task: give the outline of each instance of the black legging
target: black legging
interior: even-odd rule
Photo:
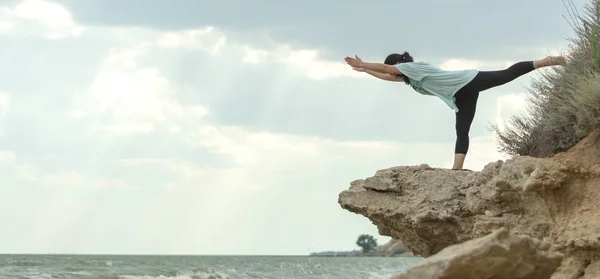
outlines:
[[[455,102],[459,110],[456,114],[456,133],[457,137],[455,147],[455,154],[467,154],[469,146],[469,133],[472,122],[475,115],[477,102],[480,92],[509,82],[521,76],[534,70],[533,61],[523,61],[515,64],[504,70],[492,71],[480,71],[471,82],[460,89],[455,95]]]

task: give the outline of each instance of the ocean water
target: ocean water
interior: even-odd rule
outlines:
[[[407,268],[417,263],[423,259],[416,257],[319,257],[297,256],[140,256],[82,255],[0,255],[0,278],[23,279],[55,279],[70,278],[77,279],[81,278],[92,279],[203,279],[274,278],[322,278],[367,279],[390,278],[394,273]]]

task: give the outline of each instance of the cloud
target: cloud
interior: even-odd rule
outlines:
[[[40,0],[27,0],[22,2],[13,8],[0,8],[0,14],[5,19],[0,22],[0,31],[8,31],[18,29],[21,31],[24,29],[35,34],[43,34],[46,39],[62,39],[68,37],[80,35],[84,29],[75,23],[71,14],[66,8],[59,4],[50,1]]]
[[[391,158],[404,158],[403,164],[416,164],[427,163],[433,166],[449,168],[452,166],[451,158],[454,142],[449,142],[441,144],[407,144],[400,141],[341,141],[318,137],[276,134],[250,131],[240,127],[226,127],[204,126],[197,132],[192,132],[187,140],[190,145],[199,148],[205,148],[219,154],[226,156],[242,166],[253,169],[257,172],[264,171],[299,171],[326,166],[330,167],[339,163],[350,164],[357,163],[358,158],[374,163],[378,160],[386,161]],[[470,155],[466,165],[473,169],[481,169],[488,163],[504,157],[497,151],[493,137],[472,137]],[[449,156],[439,155],[445,153]],[[393,161],[387,161],[394,165]]]
[[[439,66],[441,69],[448,70],[463,70],[467,69],[490,70],[499,70],[504,69],[515,63],[509,60],[505,61],[475,60],[469,59],[453,58],[451,59],[447,59],[441,62]]]
[[[9,31],[13,28],[13,24],[11,22],[5,21],[1,21],[0,19],[0,34],[5,33]],[[1,15],[1,11],[0,13]]]
[[[11,13],[10,47],[0,43],[0,52],[19,58],[0,65],[1,72],[14,73],[4,86],[7,93],[0,94],[0,110],[5,137],[0,143],[0,207],[0,219],[10,219],[9,214],[26,203],[31,205],[19,212],[31,221],[17,221],[11,231],[0,231],[0,239],[12,239],[0,245],[0,250],[20,252],[253,254],[295,254],[308,252],[307,247],[317,250],[353,248],[356,234],[365,233],[378,234],[369,221],[341,210],[336,202],[338,192],[348,188],[351,180],[373,175],[376,170],[393,166],[427,163],[433,166],[450,167],[453,147],[453,114],[440,101],[422,98],[407,86],[370,80],[348,68],[341,60],[328,60],[321,50],[251,35],[242,36],[223,28],[204,26],[175,31],[165,31],[142,27],[86,26],[73,21],[69,12],[58,4],[44,1],[28,1],[27,7],[4,9]],[[488,138],[473,136],[471,154],[465,165],[476,170],[497,157]],[[422,109],[433,102],[448,111],[431,113]],[[46,39],[54,31],[69,39],[50,42]],[[31,56],[31,40],[35,41],[38,56]],[[331,225],[331,220],[336,220],[336,227],[323,234],[323,228]],[[30,7],[36,7],[49,12],[41,15]],[[34,32],[26,22],[41,28]],[[84,31],[73,37],[73,28]],[[496,116],[495,103],[489,111]],[[32,233],[19,235],[18,230]]]
[[[189,162],[172,160],[166,159],[144,158],[124,158],[119,160],[122,166],[135,166],[158,165],[168,169],[172,171],[176,172],[181,175],[181,178],[185,180],[202,179],[205,173],[205,169],[199,166]]]
[[[181,106],[172,100],[174,92],[170,89],[168,80],[161,75],[158,69],[138,67],[135,60],[138,56],[143,55],[144,50],[134,49],[111,52],[100,67],[99,72],[89,90],[89,94],[95,103],[94,112],[99,113],[110,111],[116,119],[142,118],[159,121],[164,121],[167,117],[181,114]]]
[[[56,188],[73,188],[77,189],[84,188],[104,188],[129,187],[117,179],[94,179],[78,172],[69,170],[56,172],[50,172],[35,166],[19,163],[17,154],[9,150],[0,150],[0,170],[8,170],[17,178],[23,182],[27,183],[31,183],[39,187],[42,186]],[[15,187],[10,184],[3,187]]]
[[[359,73],[350,69],[345,63],[329,61],[321,59],[317,50],[296,50],[288,45],[281,45],[276,48],[271,50],[257,49],[247,46],[242,47],[247,52],[243,62],[258,64],[264,62],[273,62],[280,63],[303,73],[309,78],[315,80],[320,80],[328,78],[345,77],[354,77],[356,78],[367,77],[367,75]]]
[[[14,152],[9,151],[5,150],[0,150],[0,164],[11,164],[15,163],[15,156]]]
[[[5,116],[8,111],[10,102],[10,96],[8,93],[0,92],[0,118]]]
[[[228,44],[225,33],[212,27],[198,29],[175,32],[157,32],[149,31],[145,39],[121,48],[113,48],[100,64],[92,83],[86,91],[78,95],[69,114],[71,118],[81,119],[92,115],[107,114],[112,117],[113,123],[101,126],[101,129],[122,133],[151,132],[156,128],[154,124],[183,117],[187,113],[201,118],[208,114],[208,109],[202,105],[182,106],[178,100],[177,91],[162,70],[155,66],[140,65],[140,61],[147,58],[154,58],[163,50],[190,51],[213,56],[225,53],[229,56],[242,55],[242,61],[250,63],[257,67],[264,63],[270,66],[274,63],[292,70],[289,75],[303,75],[309,79],[318,80],[335,77],[366,77],[350,69],[344,63],[319,60],[317,50],[296,50],[287,45],[278,45],[271,49],[257,49],[247,44],[234,41]],[[135,36],[133,33],[125,36],[130,38]],[[181,129],[172,127],[171,131]],[[120,30],[125,35],[127,30]]]
[[[532,0],[517,10],[510,7],[522,3],[514,0],[497,4],[484,5],[471,1],[416,1],[399,4],[394,2],[380,1],[355,9],[362,1],[349,1],[342,7],[334,2],[312,1],[298,3],[263,0],[260,5],[242,0],[203,2],[189,1],[135,0],[124,2],[120,0],[62,0],[82,22],[111,26],[142,26],[162,30],[185,30],[207,25],[216,26],[228,30],[236,30],[238,37],[246,36],[250,40],[267,33],[280,42],[287,42],[300,48],[313,49],[323,49],[322,57],[335,60],[356,52],[382,60],[388,53],[406,50],[421,58],[426,56],[436,60],[453,55],[487,60],[491,57],[502,59],[537,55],[537,50],[530,49],[522,52],[525,48],[544,46],[557,42],[572,33],[571,27],[562,20],[565,10],[563,3]],[[382,28],[378,20],[361,20],[363,14],[376,14],[382,18],[395,18],[399,9],[415,12],[406,13],[395,21],[393,26]],[[434,20],[421,23],[420,28],[405,28],[398,34],[391,32],[402,26],[409,26],[423,17],[418,11],[428,10],[432,5],[439,8],[428,15]],[[531,14],[536,12],[540,5],[545,5],[545,16],[531,22]],[[506,23],[505,14],[511,14],[512,21]],[[585,1],[575,1],[580,10]],[[481,24],[481,22],[503,22],[503,24]],[[347,18],[353,18],[352,23],[347,22]],[[193,15],[187,11],[196,11]]]
[[[501,131],[505,130],[507,125],[511,126],[510,122],[509,122],[512,116],[521,115],[527,113],[526,109],[527,105],[527,95],[524,93],[519,94],[515,93],[502,96],[497,98],[496,106],[496,116],[494,121],[495,123]]]
[[[512,113],[516,112],[520,112],[526,107],[527,103],[527,95],[524,93],[515,93],[511,94],[508,94],[497,98],[497,104],[498,108],[497,109],[499,115],[507,111],[511,111]]]
[[[346,64],[339,61],[330,61],[320,58],[320,54],[317,50],[305,49],[296,49],[287,44],[280,44],[268,41],[269,48],[261,48],[242,42],[238,42],[234,41],[227,43],[227,36],[223,31],[213,27],[205,27],[207,28],[187,30],[175,32],[163,32],[158,35],[157,42],[158,46],[167,48],[190,49],[200,50],[215,55],[223,50],[228,43],[230,46],[227,52],[241,53],[243,57],[242,62],[256,65],[261,64],[279,63],[300,73],[313,80],[321,80],[327,78],[342,77],[346,76],[357,77],[365,77],[365,74],[360,74],[350,69]]]
[[[10,96],[8,93],[2,92],[0,90],[0,138],[4,137],[4,128],[2,124],[3,123],[2,121],[9,111],[10,100]]]
[[[238,127],[203,126],[196,132],[192,132],[187,142],[194,146],[206,148],[220,154],[231,156],[237,163],[254,165],[260,162],[269,161],[274,158],[264,156],[268,154],[272,156],[284,155],[284,158],[273,162],[278,165],[285,162],[285,159],[295,158],[305,156],[318,156],[316,148],[317,143],[313,140],[300,137],[274,134],[266,132],[250,132]]]
[[[395,149],[396,148],[393,143],[387,142],[371,142],[357,141],[355,142],[351,141],[349,142],[342,142],[341,141],[340,146],[345,147],[354,148],[358,150],[369,150],[373,151],[376,150],[387,151],[391,151]]]
[[[162,123],[174,117],[180,117],[183,113],[183,109],[175,99],[175,93],[170,87],[169,81],[154,67],[139,67],[136,60],[143,55],[148,55],[145,47],[134,46],[130,48],[121,50],[112,50],[101,64],[91,86],[75,102],[75,108],[70,112],[71,117],[80,118],[96,114],[105,114],[112,119],[112,123],[101,128],[103,129],[120,133],[134,132],[149,132],[154,130],[153,123]]]
[[[146,123],[138,123],[124,122],[126,123],[121,123],[109,125],[103,125],[98,127],[97,129],[111,132],[116,133],[125,134],[134,133],[132,134],[139,133],[147,133],[151,132],[155,130],[154,124],[148,122]]]
[[[180,49],[199,49],[215,55],[221,48],[225,46],[226,42],[226,36],[220,32],[216,31],[214,27],[209,26],[205,28],[180,31],[178,32],[163,32],[158,34],[158,38],[156,40],[156,44],[160,47]]]

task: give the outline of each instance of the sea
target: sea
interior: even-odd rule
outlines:
[[[301,256],[172,256],[78,255],[0,255],[0,278],[23,279],[55,279],[70,278],[77,279],[81,278],[90,279],[194,279],[283,278],[289,279],[304,278],[320,278],[369,279],[390,278],[397,272],[405,269],[421,261],[421,257],[323,257]]]

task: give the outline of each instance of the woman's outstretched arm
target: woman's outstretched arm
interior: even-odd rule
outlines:
[[[361,59],[357,57],[357,58],[346,57],[345,60],[349,65],[355,68],[360,68],[376,72],[394,75],[401,75],[402,73],[394,66],[381,63],[375,63],[365,62],[361,60]]]
[[[393,81],[397,82],[404,81],[404,80],[403,76],[395,75],[384,73],[374,71],[370,70],[363,69],[362,71],[370,75],[383,80],[389,81]]]

